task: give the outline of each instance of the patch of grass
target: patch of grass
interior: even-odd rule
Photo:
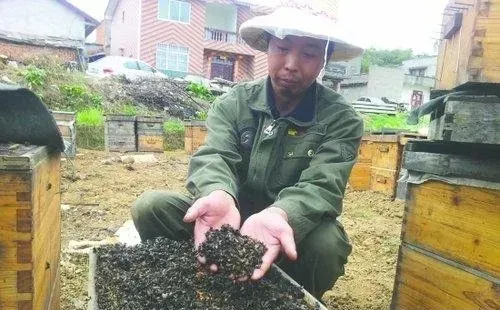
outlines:
[[[365,127],[365,131],[381,131],[385,129],[391,129],[407,131],[417,131],[421,128],[425,127],[429,125],[429,116],[424,117],[420,120],[418,125],[407,125],[406,120],[409,113],[399,113],[396,115],[374,114],[362,114],[363,119]]]
[[[101,110],[97,108],[88,108],[77,113],[76,118],[76,123],[81,125],[96,126],[102,126],[104,123],[104,116],[102,110]]]
[[[73,111],[79,111],[84,110],[88,108],[97,108],[101,106],[103,101],[103,97],[99,94],[88,91],[86,85],[78,83],[73,84],[64,84],[59,86],[59,89],[64,99],[64,103],[61,103],[64,107]]]
[[[206,111],[197,111],[194,116],[194,119],[197,120],[205,121],[206,120],[208,116],[208,112]]]
[[[135,106],[131,104],[126,104],[122,106],[122,114],[132,116],[136,116],[138,113],[138,108]]]
[[[42,87],[46,82],[47,73],[46,70],[38,68],[38,67],[31,65],[27,67],[27,68],[23,73],[25,81],[29,89],[33,90]]]
[[[163,125],[164,133],[164,150],[168,151],[180,149],[184,149],[185,128],[183,122],[179,120],[169,120],[165,121]]]

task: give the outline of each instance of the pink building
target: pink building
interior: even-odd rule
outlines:
[[[237,0],[110,0],[105,15],[105,24],[108,25],[105,35],[105,47],[111,55],[121,55],[140,59],[173,77],[184,76],[188,74],[211,78],[219,77],[232,81],[245,81],[267,76],[267,59],[265,54],[252,49],[242,41],[238,34],[239,27],[243,22],[256,15],[268,13],[269,9],[258,8]]]

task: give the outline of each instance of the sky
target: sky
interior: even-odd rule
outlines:
[[[340,6],[338,16],[338,24],[344,31],[352,42],[364,48],[374,47],[380,49],[413,49],[414,54],[436,54],[435,45],[436,40],[439,36],[442,20],[442,11],[449,0],[340,0]],[[98,20],[102,20],[108,0],[67,0]],[[250,2],[271,4],[280,0],[244,0]]]

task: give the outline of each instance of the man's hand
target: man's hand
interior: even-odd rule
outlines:
[[[226,192],[221,190],[215,190],[208,195],[198,199],[193,204],[187,211],[183,221],[190,223],[194,221],[194,238],[196,249],[206,238],[205,234],[212,226],[215,230],[225,224],[228,224],[235,229],[239,229],[241,220],[240,214],[237,208],[233,197]]]
[[[256,280],[261,279],[278,256],[281,250],[292,260],[297,259],[296,247],[293,235],[293,231],[287,221],[287,217],[286,212],[279,208],[275,207],[270,207],[262,211],[249,217],[242,226],[241,233],[260,241],[268,248],[262,259],[262,263],[260,268],[254,270],[251,279]]]

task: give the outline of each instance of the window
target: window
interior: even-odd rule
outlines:
[[[154,72],[153,68],[146,64],[146,63],[140,61],[138,62],[139,68],[139,70],[144,71],[150,72]]]
[[[129,69],[138,70],[138,66],[136,61],[127,61],[123,64],[125,68]]]
[[[174,0],[158,0],[158,18],[161,19],[181,22],[185,23],[189,23],[190,19],[191,4],[187,2]]]
[[[188,48],[186,47],[170,44],[163,44],[159,43],[157,48],[156,59],[156,67],[161,70],[165,70],[183,72],[188,72]]]

